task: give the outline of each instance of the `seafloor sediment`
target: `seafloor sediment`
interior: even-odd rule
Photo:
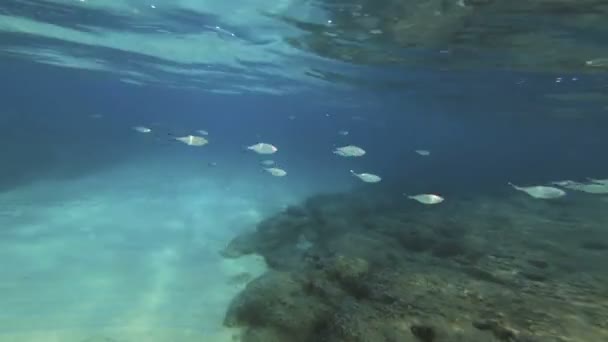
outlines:
[[[460,201],[451,199],[437,206],[426,206],[398,197],[381,197],[362,193],[349,195],[325,195],[311,198],[300,206],[294,206],[260,223],[256,231],[237,236],[223,252],[227,258],[256,253],[263,255],[271,269],[267,273],[250,282],[244,291],[234,299],[226,315],[225,325],[243,327],[241,340],[245,342],[351,342],[513,341],[608,341],[608,203],[607,198],[575,195],[558,201],[539,201],[517,194],[507,197],[486,197]]]

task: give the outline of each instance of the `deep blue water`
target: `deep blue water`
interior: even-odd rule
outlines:
[[[11,187],[21,181],[32,181],[60,165],[66,166],[65,158],[76,158],[84,162],[67,165],[69,175],[90,172],[106,165],[127,160],[141,148],[138,141],[133,141],[129,128],[144,122],[167,124],[166,132],[183,133],[203,122],[206,129],[218,133],[212,148],[219,152],[234,153],[258,137],[277,142],[287,150],[285,157],[310,164],[332,162],[340,166],[328,149],[347,140],[365,145],[370,152],[361,166],[372,167],[385,175],[387,180],[409,187],[431,184],[436,191],[492,192],[505,187],[506,182],[535,183],[564,179],[601,178],[608,162],[603,153],[608,143],[603,131],[607,120],[598,113],[603,109],[592,105],[576,109],[585,114],[575,120],[556,117],[549,111],[557,105],[541,97],[550,88],[560,92],[585,91],[585,84],[601,84],[601,80],[585,77],[556,86],[553,74],[455,73],[436,77],[428,70],[418,72],[420,81],[410,74],[411,89],[372,91],[353,89],[331,92],[312,89],[303,93],[280,96],[240,95],[236,97],[157,87],[133,87],[99,73],[59,68],[6,58],[2,65],[2,88],[4,112],[2,137],[8,167],[4,168],[3,187]],[[103,123],[93,125],[82,117],[103,113]],[[422,161],[413,149],[431,149],[433,157]],[[348,103],[347,109],[325,104],[327,98]],[[340,137],[335,133],[340,130],[349,130],[349,137]],[[514,80],[527,80],[523,85],[514,84]]]
[[[605,304],[607,195],[568,187],[564,198],[542,200],[515,190],[508,182],[523,186],[548,186],[565,179],[589,185],[589,178],[608,178],[608,107],[606,67],[588,69],[584,60],[608,57],[598,40],[607,29],[596,18],[606,10],[599,0],[577,12],[567,4],[529,4],[529,8],[462,3],[467,11],[447,1],[439,8],[454,17],[431,16],[435,20],[419,38],[398,20],[416,10],[422,19],[436,3],[402,9],[400,2],[248,2],[237,6],[214,1],[204,4],[128,0],[109,3],[10,0],[0,5],[0,308],[0,341],[48,341],[251,342],[257,327],[285,327],[273,320],[272,310],[298,321],[315,315],[298,317],[318,300],[327,308],[310,338],[286,328],[294,341],[385,342],[405,339],[365,339],[380,330],[367,311],[396,313],[411,338],[423,318],[445,339],[441,326],[483,331],[460,340],[500,341],[502,330],[487,333],[486,325],[467,320],[496,314],[503,325],[543,339],[513,339],[509,341],[554,341],[556,329],[567,339],[595,342],[608,335]],[[334,273],[340,264],[365,268],[366,277],[319,295],[309,288],[344,280]],[[231,313],[247,291],[272,300],[231,324]],[[210,143],[201,147],[187,146],[173,138],[205,129]],[[330,338],[335,322],[361,327],[359,337]],[[350,144],[365,148],[362,158],[340,158],[332,150]],[[436,206],[417,203],[402,195],[439,194],[446,200]],[[245,148],[260,141],[278,146],[276,155],[258,155]],[[287,171],[286,177],[272,177],[260,163],[270,158]],[[367,184],[349,171],[379,174],[381,182]],[[276,281],[276,273],[293,276],[292,282]],[[152,129],[148,134],[133,130],[136,125]],[[573,22],[564,22],[563,13],[573,13]],[[530,17],[516,16],[521,11],[535,11]],[[429,150],[430,156],[420,156],[415,150]],[[249,242],[238,254],[238,243]]]

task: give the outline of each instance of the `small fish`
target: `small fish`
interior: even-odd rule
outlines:
[[[351,145],[346,145],[348,146],[339,147],[334,150],[333,153],[343,157],[360,157],[366,154],[366,151],[361,148],[357,146]]]
[[[608,58],[596,58],[598,59],[589,60],[585,62],[586,65],[592,67],[608,67]]]
[[[551,182],[551,184],[560,186],[564,187],[569,185],[572,184],[577,183],[571,180],[563,180],[561,181],[557,181]]]
[[[594,183],[604,184],[608,185],[608,179],[600,179],[588,178],[588,180]]]
[[[266,159],[268,160],[264,160],[260,162],[261,165],[266,166],[271,166],[275,165],[275,161],[273,160],[272,160]]]
[[[414,195],[406,196],[410,199],[416,200],[420,203],[428,205],[438,204],[443,202],[444,198],[438,195],[434,194],[421,194],[417,195]]]
[[[287,175],[287,173],[285,170],[278,168],[265,168],[265,170],[273,176],[278,177],[282,177]]]
[[[362,180],[363,182],[370,183],[376,183],[381,181],[381,177],[377,175],[369,173],[356,173],[352,170],[350,170],[350,173],[355,176]]]
[[[197,130],[196,132],[204,136],[205,136],[209,135],[208,131],[200,129],[201,130]]]
[[[190,146],[198,146],[196,147],[203,146],[207,144],[208,144],[208,140],[200,136],[189,135],[185,136],[179,137],[174,137],[174,139],[183,143]]]
[[[209,161],[207,165],[210,167],[217,167],[218,163],[217,162],[211,161],[210,163]]]
[[[426,150],[415,150],[416,153],[422,156],[429,156],[431,154],[430,151]]]
[[[134,129],[134,130],[141,133],[150,133],[151,131],[151,129],[147,127],[141,126],[136,126],[132,128]]]
[[[575,182],[571,182],[562,186],[567,189],[573,190],[580,191],[592,194],[608,194],[608,182],[604,184],[595,182],[597,183],[592,182],[587,184]]]
[[[583,185],[578,189],[577,190],[585,192],[591,194],[608,194],[608,184],[595,184],[591,183],[593,184],[585,184]]]
[[[346,136],[349,135],[349,131],[345,130],[342,130],[338,131],[338,134],[342,136]]]
[[[566,194],[563,190],[554,187],[546,186],[535,186],[523,187],[517,186],[510,182],[508,184],[512,186],[515,189],[526,193],[530,196],[534,198],[541,199],[554,199],[562,197]]]
[[[246,147],[246,149],[253,151],[259,154],[273,154],[277,152],[278,148],[271,144],[265,143],[259,143]]]
[[[295,115],[290,115],[289,114],[288,119],[293,121],[294,119],[295,121],[296,117]]]

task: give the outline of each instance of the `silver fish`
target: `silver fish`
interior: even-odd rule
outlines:
[[[515,189],[526,193],[530,196],[534,198],[541,199],[554,199],[562,197],[566,195],[565,191],[554,187],[546,186],[537,186],[521,187],[513,184],[512,182],[507,183]]]
[[[334,150],[333,153],[343,157],[360,157],[366,154],[365,150],[357,146],[351,145],[346,145],[348,146],[339,147]]]
[[[265,168],[265,170],[273,176],[278,177],[283,177],[287,175],[287,173],[285,170],[278,168]]]
[[[260,143],[262,142],[249,146],[246,147],[247,149],[255,152],[259,154],[272,154],[277,152],[278,148],[271,144],[267,143]]]
[[[370,183],[376,183],[381,181],[381,177],[377,175],[369,173],[356,173],[352,170],[350,170],[350,173],[355,176],[362,180],[363,182]]]
[[[132,128],[134,129],[134,130],[141,133],[150,133],[151,131],[151,129],[147,127],[141,126],[136,126]]]
[[[195,147],[203,146],[207,144],[208,144],[208,140],[204,137],[191,135],[186,135],[188,136],[176,137],[174,139],[183,143],[190,146],[197,146]]]
[[[438,195],[434,194],[420,194],[418,195],[414,195],[406,196],[410,199],[416,200],[420,203],[428,205],[437,204],[438,204],[444,201],[444,198]]]

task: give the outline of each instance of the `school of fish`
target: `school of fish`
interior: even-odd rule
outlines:
[[[588,178],[587,182],[578,182],[570,180],[556,181],[552,182],[548,185],[539,185],[523,186],[508,182],[513,189],[522,192],[535,199],[554,200],[564,197],[566,193],[565,189],[594,194],[608,194],[608,179],[600,179]],[[202,129],[195,130],[196,135],[190,135],[176,136],[169,134],[170,139],[177,141],[189,146],[201,147],[207,145],[210,141],[205,137],[209,136],[209,131]],[[347,158],[359,158],[366,155],[367,151],[359,146],[350,144],[337,147],[332,151],[336,156]],[[423,193],[414,195],[403,194],[409,199],[425,205],[434,205],[442,203],[445,199],[440,195],[432,193]],[[244,147],[245,150],[261,155],[272,155],[279,151],[278,147],[268,142],[258,142]],[[287,170],[277,166],[275,161],[271,159],[265,159],[259,162],[263,170],[273,177],[287,177]],[[382,181],[382,177],[374,173],[368,172],[356,172],[351,169],[350,174],[364,183],[378,183]],[[150,128],[142,125],[132,126],[134,131],[144,134],[148,134],[154,131]],[[424,149],[415,149],[415,153],[424,157],[430,157],[431,151]],[[346,138],[350,132],[346,130],[340,130],[336,134]],[[102,115],[92,115],[91,118],[100,119]],[[290,115],[288,120],[295,120],[296,116]],[[217,166],[217,162],[210,162],[209,165]]]

